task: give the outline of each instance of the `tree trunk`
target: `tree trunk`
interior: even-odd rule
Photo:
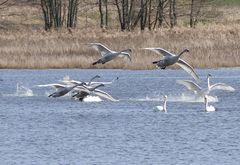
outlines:
[[[194,8],[194,0],[191,0],[190,13],[190,27],[193,27],[194,25],[194,19],[193,21],[194,18],[193,13],[194,15],[194,10],[193,12]]]
[[[100,20],[100,26],[102,29],[104,25],[103,16],[104,16],[102,10],[102,0],[99,0],[99,6]]]

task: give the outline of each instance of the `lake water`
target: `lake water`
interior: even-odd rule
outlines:
[[[235,88],[236,92],[215,91],[211,94],[216,98],[209,103],[215,106],[218,111],[209,113],[204,112],[204,102],[193,101],[194,95],[183,86],[176,84],[176,80],[192,79],[182,70],[162,70],[140,71],[118,70],[82,70],[78,69],[46,70],[0,70],[0,123],[0,164],[73,164],[92,165],[133,164],[137,165],[142,164],[200,164],[210,165],[215,164],[239,164],[240,160],[240,92],[240,68],[221,69],[200,69],[196,71],[202,80],[201,85],[206,87],[206,74],[212,73],[211,83],[223,82]],[[41,84],[56,83],[65,76],[78,80],[87,81],[97,74],[101,76],[101,81],[110,81],[119,76],[118,81],[100,88],[115,97],[120,102],[100,101],[94,97],[88,102],[80,102],[72,99],[68,96],[57,98],[48,98],[47,95],[54,91],[50,88],[40,88],[35,85]],[[155,106],[162,105],[162,95],[168,95],[167,108],[169,113],[159,112]]]

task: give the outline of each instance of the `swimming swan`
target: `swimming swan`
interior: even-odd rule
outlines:
[[[95,65],[99,63],[105,64],[105,63],[114,59],[119,56],[127,56],[130,61],[131,61],[131,58],[129,53],[133,52],[132,51],[131,49],[127,49],[116,52],[118,51],[115,51],[111,50],[105,46],[100,43],[89,43],[88,45],[92,47],[100,52],[102,57],[95,62],[91,64],[94,65]]]
[[[144,48],[142,49],[149,50],[150,50],[158,54],[162,54],[164,56],[163,59],[162,59],[158,61],[154,61],[153,64],[158,64],[156,65],[162,69],[165,69],[166,67],[171,65],[176,64],[178,65],[194,78],[197,81],[199,81],[199,77],[194,70],[193,67],[186,62],[180,58],[182,54],[189,51],[188,49],[184,49],[179,55],[176,55],[172,53],[168,52],[168,51],[161,48]]]
[[[208,102],[208,98],[206,94],[204,97],[205,107],[205,111],[208,112],[212,112],[216,111],[215,107],[211,105],[209,107]]]
[[[157,109],[161,111],[167,112],[166,104],[167,102],[167,96],[165,96],[167,95],[163,96],[163,106],[157,106]]]
[[[230,86],[225,84],[226,83],[216,83],[212,85],[210,84],[210,80],[211,74],[208,74],[207,78],[207,82],[208,84],[207,88],[203,89],[197,84],[192,81],[188,80],[177,80],[176,82],[179,84],[183,85],[189,90],[194,92],[198,98],[204,98],[204,96],[209,94],[211,91],[216,90],[221,90],[230,91],[232,92],[236,90],[234,88]]]

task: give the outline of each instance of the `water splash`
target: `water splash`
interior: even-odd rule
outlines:
[[[19,85],[19,83],[17,83],[16,92],[14,95],[15,96],[21,97],[25,97],[28,96],[26,97],[34,96],[34,95],[32,90],[22,85]]]
[[[86,102],[101,102],[102,100],[100,97],[96,96],[87,96],[86,99],[85,97],[83,101]]]
[[[203,98],[199,98],[194,95],[186,95],[183,93],[179,95],[168,95],[168,102],[204,102],[204,99]],[[148,95],[144,98],[130,98],[130,100],[135,101],[154,101],[152,102],[157,101],[158,103],[158,101],[162,102],[163,101],[163,97],[162,95],[148,96]],[[218,102],[218,98],[214,96],[209,96],[209,102]]]

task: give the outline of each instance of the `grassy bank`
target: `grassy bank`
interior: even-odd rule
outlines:
[[[200,27],[194,29],[186,28],[164,29],[152,32],[137,32],[125,33],[113,31],[90,31],[84,30],[71,32],[67,31],[56,32],[32,31],[24,31],[12,32],[4,31],[0,32],[0,68],[85,68],[113,68],[136,69],[152,69],[156,67],[151,62],[162,57],[151,52],[139,49],[145,47],[161,47],[173,52],[177,53],[186,48],[190,49],[190,54],[183,55],[183,59],[187,61],[196,68],[215,67],[233,67],[240,66],[240,24],[225,25],[215,25]],[[133,48],[132,63],[127,62],[127,60],[119,59],[102,65],[92,66],[91,63],[98,59],[99,53],[85,45],[90,42],[100,42],[115,50],[119,50],[127,48]]]

